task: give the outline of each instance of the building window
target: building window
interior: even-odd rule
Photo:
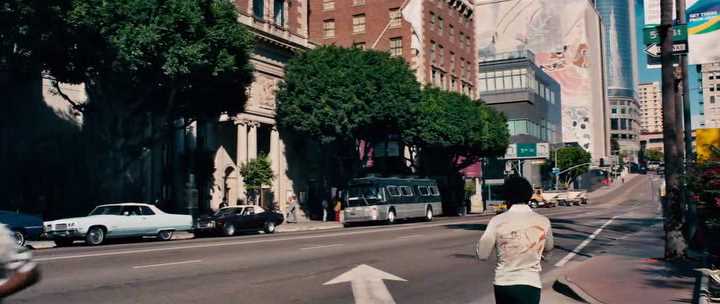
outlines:
[[[618,130],[618,119],[614,118],[612,118],[611,121],[611,130]]]
[[[335,8],[335,1],[333,0],[323,0],[323,10],[327,11],[336,9]]]
[[[433,63],[435,62],[436,52],[436,43],[433,41],[431,41],[431,47],[430,52],[431,62]]]
[[[402,57],[403,54],[402,39],[401,37],[397,37],[395,38],[391,38],[390,41],[390,53],[393,57],[394,56]]]
[[[366,17],[363,13],[358,15],[354,15],[353,18],[353,33],[364,33],[366,29]]]
[[[353,43],[353,47],[355,48],[364,49],[366,48],[366,43],[363,41],[359,42],[357,42]]]
[[[444,53],[444,48],[442,45],[438,45],[439,61],[439,65],[442,66],[445,64],[445,55],[444,57],[445,51]]]
[[[453,91],[457,91],[457,77],[453,76],[451,77],[450,90]]]
[[[440,34],[443,34],[444,32],[444,19],[442,17],[438,17],[438,29]]]
[[[253,0],[253,13],[256,19],[263,19],[264,17],[264,0]]]
[[[400,9],[398,8],[394,8],[389,10],[390,27],[400,27],[402,22],[401,13]]]
[[[463,32],[460,32],[459,35],[460,48],[462,48],[464,45],[464,39],[465,37]]]
[[[715,102],[715,96],[710,96],[709,101],[710,104],[714,104]]]
[[[283,27],[285,26],[285,0],[274,0],[274,21],[275,25],[277,25]]]
[[[324,33],[324,38],[331,38],[335,37],[335,20],[325,20],[323,25]]]
[[[364,5],[366,4],[366,0],[353,0],[353,5],[356,6]]]
[[[455,30],[453,25],[451,24],[449,24],[448,27],[449,27],[449,31],[450,41],[453,41],[454,39]]]
[[[429,26],[431,31],[434,30],[435,25],[436,21],[436,15],[432,12],[430,12],[430,24]]]
[[[449,70],[454,73],[455,67],[455,56],[454,52],[451,51],[450,54],[450,65]]]

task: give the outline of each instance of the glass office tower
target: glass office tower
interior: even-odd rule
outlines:
[[[640,109],[636,93],[637,79],[637,63],[636,56],[637,50],[635,20],[635,5],[633,0],[595,0],[596,7],[601,17],[603,26],[603,48],[608,90],[608,97],[611,113],[610,117],[611,141],[617,141],[618,145],[611,145],[612,154],[624,156],[627,161],[635,162],[640,148],[639,143],[640,121]]]

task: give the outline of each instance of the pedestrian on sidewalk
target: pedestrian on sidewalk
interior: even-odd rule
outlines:
[[[0,302],[7,297],[28,287],[38,282],[40,277],[36,264],[32,262],[30,250],[25,247],[18,247],[14,237],[8,229],[4,225],[0,224]]]
[[[340,196],[336,196],[335,201],[334,209],[335,215],[335,219],[338,223],[339,222],[341,221],[340,217],[341,209],[342,211],[342,206]]]
[[[296,214],[298,206],[297,201],[297,197],[296,199],[295,195],[290,195],[288,198],[288,211],[286,215],[286,222],[289,223],[297,223],[297,219]],[[292,216],[292,222],[290,219]]]
[[[323,218],[323,222],[327,222],[328,210],[328,203],[327,199],[324,198],[322,201],[321,205],[322,205]]]
[[[476,255],[481,260],[487,260],[494,248],[496,252],[497,260],[495,272],[494,291],[497,304],[539,304],[542,286],[540,277],[542,253],[553,249],[553,239],[550,222],[548,218],[533,211],[528,205],[530,199],[533,193],[532,187],[528,181],[522,177],[515,175],[506,179],[503,188],[509,210],[492,218],[476,247]]]

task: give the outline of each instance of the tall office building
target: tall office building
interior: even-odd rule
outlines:
[[[611,151],[615,155],[622,153],[631,161],[635,161],[639,150],[640,112],[640,106],[636,97],[637,70],[636,51],[637,53],[634,1],[630,0],[596,0],[595,5],[602,19],[603,31],[603,46],[607,77],[608,98],[611,109],[610,121],[611,127],[611,138],[619,143],[619,150]]]
[[[650,83],[641,83],[638,88],[638,94],[640,106],[641,118],[641,133],[660,133],[663,131],[662,122],[663,115],[660,82],[652,82]],[[613,111],[612,114],[616,114]]]
[[[701,74],[701,83],[703,99],[702,102],[701,118],[700,128],[720,128],[720,63],[711,63],[709,64],[698,65],[698,69]]]

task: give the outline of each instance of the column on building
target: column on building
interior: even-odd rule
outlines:
[[[237,138],[236,161],[238,170],[248,159],[248,128],[247,121],[243,120],[235,120],[237,127]],[[245,201],[247,200],[243,179],[238,172],[237,186],[238,195],[238,199]],[[232,205],[236,202],[231,202]]]
[[[279,134],[276,126],[273,126],[271,130],[270,139],[270,153],[271,167],[275,178],[273,179],[272,190],[274,193],[274,200],[279,203],[280,195],[281,194],[279,185],[281,184],[280,180],[282,173],[280,170],[280,161],[279,140]]]
[[[257,134],[259,123],[254,121],[248,123],[247,147],[247,160],[257,159]]]

